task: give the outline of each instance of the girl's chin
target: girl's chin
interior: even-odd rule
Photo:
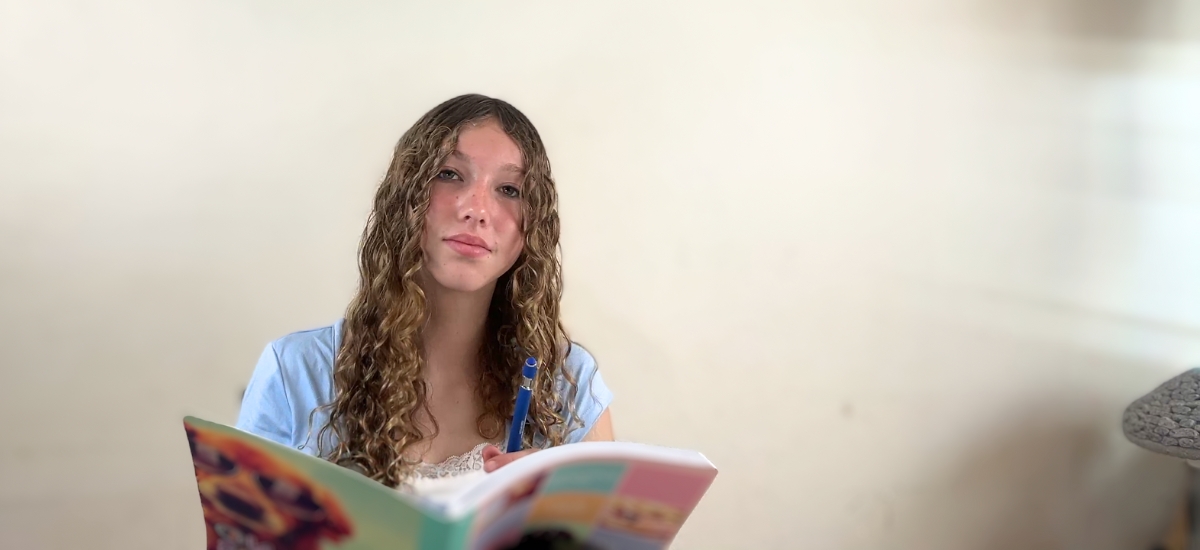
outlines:
[[[485,291],[490,291],[495,285],[496,279],[486,277],[471,273],[434,273],[430,278],[435,284],[445,290],[450,291],[464,293],[475,293]]]

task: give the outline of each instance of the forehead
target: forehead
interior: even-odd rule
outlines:
[[[497,170],[521,173],[524,169],[523,155],[520,148],[510,136],[493,120],[464,127],[459,133],[455,150],[451,154],[451,158],[471,164],[481,169]]]

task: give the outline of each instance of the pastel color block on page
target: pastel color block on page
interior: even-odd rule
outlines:
[[[435,548],[456,547],[461,545],[462,541],[466,539],[473,514],[466,518],[463,522],[445,525],[429,517],[423,518],[420,534],[419,548]]]
[[[607,503],[607,495],[583,493],[559,493],[559,494],[543,496],[536,501],[527,519],[530,524],[554,522],[567,522],[591,525],[595,520]]]
[[[599,527],[644,538],[662,541],[670,540],[675,536],[685,520],[686,515],[681,509],[655,500],[626,496],[614,496],[597,522]]]
[[[689,512],[703,495],[711,483],[711,477],[697,472],[647,464],[636,464],[630,467],[617,492],[621,496],[638,497],[670,505]]]
[[[626,468],[625,464],[619,463],[590,463],[563,467],[553,473],[543,490],[543,494],[551,494],[561,492],[576,492],[609,493],[617,486],[625,472]]]

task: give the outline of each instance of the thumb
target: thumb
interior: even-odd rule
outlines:
[[[482,452],[482,458],[485,463],[503,454],[504,454],[497,445],[487,445]]]
[[[512,462],[529,455],[536,451],[536,449],[528,449],[523,451],[508,453],[501,453],[497,448],[497,454],[491,455],[491,458],[487,458],[488,454],[485,454],[484,471],[490,473]]]

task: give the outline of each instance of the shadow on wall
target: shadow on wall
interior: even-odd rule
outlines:
[[[979,440],[949,468],[935,473],[920,493],[922,502],[914,503],[914,511],[957,518],[952,526],[938,517],[921,517],[911,525],[927,529],[942,526],[956,533],[946,540],[954,540],[962,547],[984,550],[1150,549],[1166,534],[1170,519],[1184,497],[1186,469],[1184,462],[1134,448],[1120,433],[1120,419],[1111,403],[1065,409],[1061,400],[1042,399],[998,427],[980,430],[989,436]],[[913,539],[897,547],[919,547],[920,532],[900,534]]]

